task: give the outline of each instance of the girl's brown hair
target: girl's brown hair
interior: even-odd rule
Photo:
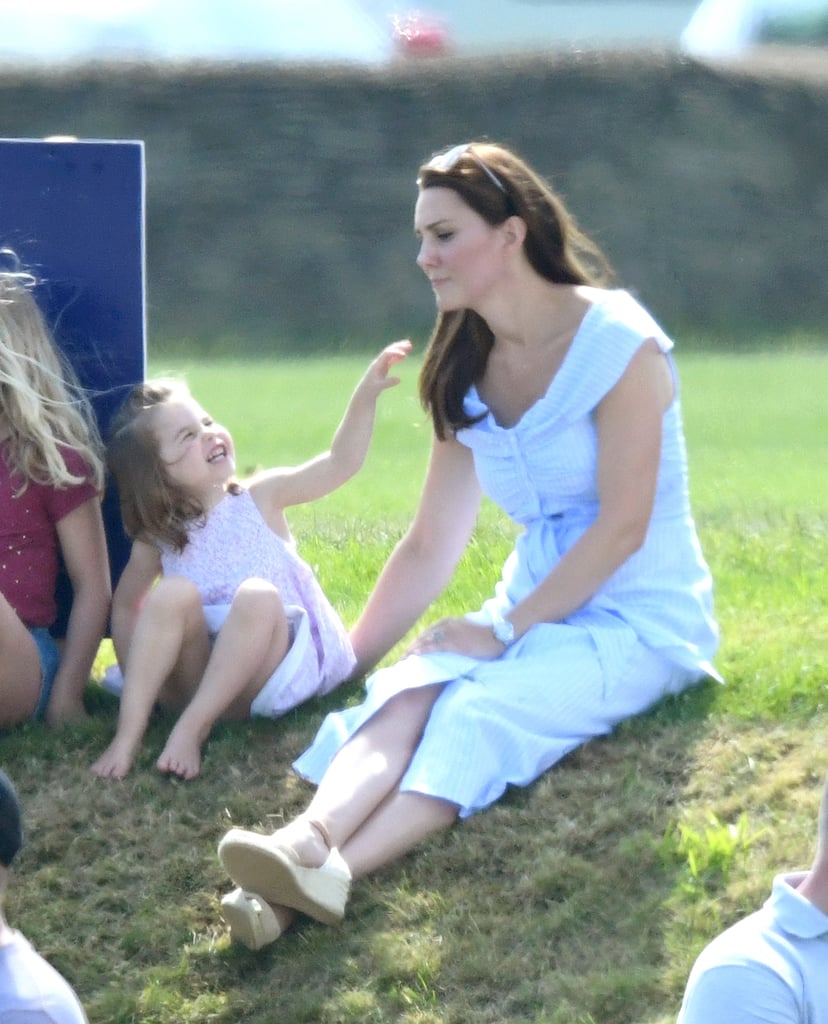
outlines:
[[[113,419],[106,451],[107,464],[116,482],[124,528],[130,538],[165,544],[180,551],[187,545],[189,527],[203,519],[205,511],[200,502],[169,478],[160,455],[160,444],[153,423],[157,409],[171,400],[190,397],[189,388],[181,381],[166,378],[142,382],[133,389]],[[237,493],[240,487],[232,481],[229,490]]]
[[[579,229],[573,217],[553,189],[520,158],[504,146],[483,142],[456,148],[458,154],[447,163],[444,155],[433,158],[419,169],[418,186],[421,191],[431,187],[449,188],[489,224],[497,226],[512,216],[519,216],[526,224],[524,250],[529,263],[538,274],[549,281],[562,284],[607,284],[612,278],[611,266],[599,247]],[[441,439],[476,422],[464,411],[463,400],[470,386],[481,379],[494,341],[491,330],[482,318],[470,309],[438,314],[419,376],[419,398],[432,417],[435,433]]]

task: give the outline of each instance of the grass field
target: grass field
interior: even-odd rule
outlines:
[[[577,752],[537,782],[356,887],[343,927],[331,929],[307,922],[259,955],[229,945],[216,910],[227,885],[214,846],[229,824],[274,826],[304,805],[309,789],[291,774],[290,761],[306,746],[325,711],[360,697],[355,685],[274,721],[218,727],[207,747],[202,777],[189,785],[162,778],[152,767],[170,723],[154,720],[138,767],[123,784],[101,784],[87,767],[109,739],[117,710],[113,698],[89,686],[90,723],[56,736],[33,724],[0,737],[0,761],[16,781],[25,804],[28,839],[7,908],[9,918],[74,982],[93,1024],[360,1022],[422,1024],[665,1024],[674,1020],[687,972],[707,938],[764,900],[777,869],[808,865],[817,806],[828,763],[824,736],[828,713],[828,479],[824,470],[828,356],[812,350],[732,356],[698,351],[680,357],[693,498],[703,546],[714,573],[722,642],[718,664],[728,683],[703,685]],[[403,385],[382,398],[374,446],[362,475],[328,499],[289,515],[300,546],[347,623],[355,620],[379,569],[415,506],[429,445],[429,429],[415,398],[416,364],[402,366]],[[298,461],[326,448],[348,396],[367,359],[340,356],[326,361],[186,364],[153,359],[151,372],[184,371],[198,399],[233,430],[242,468]],[[473,543],[439,608],[456,610],[476,605],[487,595],[515,532],[496,510],[486,507]]]

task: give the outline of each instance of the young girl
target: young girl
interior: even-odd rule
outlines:
[[[106,626],[111,594],[108,557],[100,504],[103,479],[101,447],[93,414],[69,366],[61,358],[33,295],[34,278],[22,270],[14,253],[0,249],[0,728],[12,726],[36,715],[54,726],[84,717],[83,691]],[[65,639],[60,647],[49,631],[58,616],[55,595],[60,553],[74,591]]]
[[[276,468],[260,472],[243,487],[235,479],[235,453],[230,433],[211,419],[180,382],[157,381],[138,386],[116,418],[107,456],[118,486],[125,528],[133,540],[132,553],[113,597],[112,630],[116,653],[124,674],[119,721],[113,742],[91,768],[98,777],[121,779],[129,772],[156,702],[181,713],[157,762],[158,770],[192,780],[201,770],[201,748],[217,719],[281,715],[304,700],[330,691],[351,674],[356,660],[344,626],[328,602],[310,568],[297,554],[284,514],[285,507],[321,498],[349,480],[361,468],[372,436],[376,403],[381,392],[399,382],[387,372],[411,350],[409,341],[390,344],[371,364],[353,395],[329,451],[296,468]]]

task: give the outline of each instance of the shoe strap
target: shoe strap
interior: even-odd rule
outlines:
[[[331,850],[332,846],[329,833],[326,827],[320,821],[313,819],[307,819],[309,825],[311,825],[320,835],[328,849]]]

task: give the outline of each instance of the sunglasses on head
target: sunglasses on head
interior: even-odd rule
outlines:
[[[473,151],[471,142],[457,145],[445,152],[436,156],[425,166],[443,173],[451,171],[463,156],[469,155],[474,161],[484,172],[501,193],[507,194],[504,184],[479,156]]]

